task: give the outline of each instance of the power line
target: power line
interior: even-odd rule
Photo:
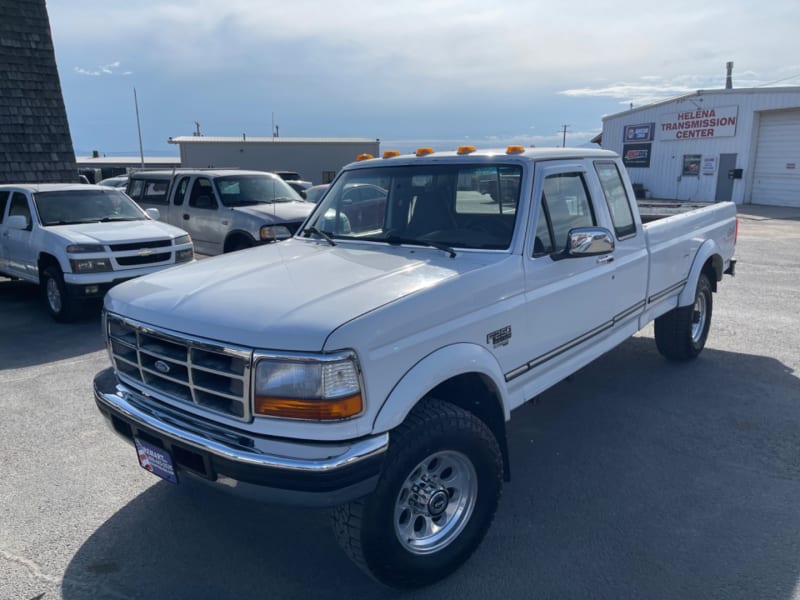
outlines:
[[[781,79],[770,82],[765,83],[755,86],[756,87],[762,87],[789,80],[799,78],[800,74],[796,74],[796,75]]]

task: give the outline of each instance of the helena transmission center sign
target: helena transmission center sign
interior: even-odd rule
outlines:
[[[661,140],[681,140],[735,136],[738,113],[738,106],[725,106],[674,113],[662,114],[659,130]]]

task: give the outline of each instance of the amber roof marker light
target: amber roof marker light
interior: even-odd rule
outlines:
[[[417,149],[415,154],[419,157],[428,155],[434,153],[434,149],[429,147],[423,147]]]

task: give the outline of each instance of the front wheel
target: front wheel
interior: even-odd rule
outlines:
[[[458,407],[438,400],[428,399],[419,404],[390,436],[390,446],[381,478],[373,494],[335,509],[332,516],[334,532],[341,546],[354,562],[379,582],[392,587],[411,588],[430,584],[448,575],[466,561],[481,542],[495,514],[502,488],[503,466],[501,452],[495,437],[486,425],[474,415]]]
[[[669,360],[680,361],[690,360],[698,356],[705,346],[710,327],[712,314],[712,288],[710,280],[706,274],[702,273],[698,280],[694,304],[682,307],[677,307],[655,320],[655,337],[658,351]]]
[[[63,275],[60,269],[57,266],[51,265],[45,268],[42,277],[42,288],[45,298],[45,302],[49,313],[56,321],[65,322],[75,319],[78,311],[77,303],[67,295]]]

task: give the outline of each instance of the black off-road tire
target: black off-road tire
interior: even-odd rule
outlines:
[[[369,496],[334,509],[332,513],[332,526],[337,540],[354,563],[379,582],[394,588],[414,588],[430,584],[445,577],[462,565],[480,544],[494,517],[502,490],[503,466],[500,448],[490,429],[473,414],[443,401],[426,399],[413,409],[405,421],[390,433],[390,444],[383,471],[375,491]],[[433,523],[441,530],[430,528]]]
[[[712,318],[713,298],[712,285],[707,275],[703,272],[698,280],[695,298],[695,302],[691,305],[676,308],[656,319],[654,324],[656,344],[659,352],[669,360],[678,361],[686,361],[696,358],[704,348],[708,335]]]

